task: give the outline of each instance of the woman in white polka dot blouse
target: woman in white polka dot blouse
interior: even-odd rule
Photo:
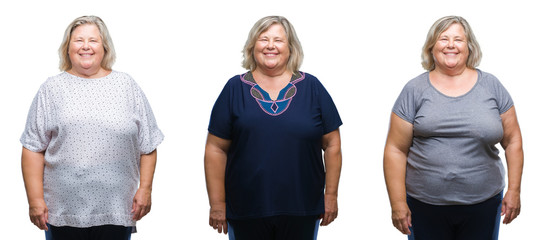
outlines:
[[[112,41],[104,22],[96,16],[83,16],[74,20],[67,28],[59,52],[61,73],[48,79],[41,86],[30,108],[25,129],[20,140],[23,146],[22,159],[22,169],[29,205],[30,220],[40,229],[45,230],[46,239],[130,239],[131,233],[135,231],[135,223],[151,210],[151,189],[157,155],[156,148],[163,139],[149,104],[143,92],[128,74],[111,70],[115,59],[115,53]]]

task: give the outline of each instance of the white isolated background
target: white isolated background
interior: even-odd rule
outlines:
[[[241,1],[162,1],[37,1],[20,0],[0,2],[0,91],[2,164],[0,168],[0,195],[2,239],[43,239],[45,235],[28,220],[28,207],[20,167],[21,145],[19,141],[31,102],[40,85],[49,77],[59,73],[57,52],[66,26],[75,18],[84,15],[98,15],[105,21],[113,38],[117,54],[116,70],[129,73],[141,86],[149,99],[159,124],[166,137],[158,149],[158,163],[154,180],[152,212],[138,223],[138,233],[133,234],[133,239],[228,239],[208,226],[208,206],[203,167],[203,156],[210,111],[217,96],[229,78],[246,71],[240,67],[241,51],[250,28],[260,18],[269,15],[282,15],[292,21],[306,54],[301,70],[319,77],[332,96],[344,122],[341,131],[344,162],[339,191],[339,217],[330,226],[319,228],[319,239],[406,239],[391,225],[389,204],[382,173],[382,156],[392,105],[406,82],[424,71],[420,64],[420,52],[428,30],[434,21],[445,15],[461,15],[469,21],[483,50],[483,59],[479,68],[498,76],[514,99],[524,139],[525,161],[522,190],[522,213],[511,225],[501,225],[500,239],[540,239],[544,174],[541,150],[542,124],[542,109],[544,38],[540,3],[536,1],[519,0],[515,1],[409,1],[395,0],[373,1]]]

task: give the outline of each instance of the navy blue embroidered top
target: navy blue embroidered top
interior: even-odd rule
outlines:
[[[257,85],[250,72],[230,78],[213,107],[208,131],[215,136],[232,141],[227,158],[225,181],[227,218],[236,219],[256,218],[279,215],[292,215],[297,216],[318,215],[324,213],[324,198],[325,176],[322,154],[322,135],[338,129],[342,122],[332,99],[318,79],[309,74],[301,72],[294,74],[290,82],[280,93],[276,101],[271,100],[267,93]]]

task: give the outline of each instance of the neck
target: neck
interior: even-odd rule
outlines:
[[[273,73],[262,71],[258,68],[252,72],[255,81],[263,90],[267,92],[272,100],[277,100],[280,90],[287,86],[291,79],[292,75],[290,71],[277,72]]]
[[[272,80],[271,81],[278,79],[283,79],[287,76],[290,80],[290,76],[293,74],[285,68],[280,70],[265,69],[257,68],[252,72],[252,73],[255,79],[258,79],[266,81]]]
[[[434,73],[444,76],[442,77],[446,77],[455,78],[461,76],[465,73],[472,71],[473,70],[464,66],[465,65],[457,67],[452,68],[448,68],[438,67],[438,66],[431,72],[436,72]]]
[[[103,77],[107,75],[111,72],[111,70],[107,70],[101,67],[97,68],[91,68],[87,69],[79,68],[73,68],[67,71],[67,72],[71,74],[79,77],[91,79],[94,78],[99,78]]]
[[[257,74],[272,78],[280,76],[287,74],[291,74],[292,73],[288,70],[287,66],[277,66],[273,68],[269,68],[257,66],[255,70],[254,69],[253,74]]]
[[[432,85],[440,92],[448,96],[455,97],[465,94],[473,88],[478,80],[478,76],[477,72],[473,69],[465,68],[465,70],[457,74],[445,73],[437,69],[434,70],[429,73],[429,79]]]

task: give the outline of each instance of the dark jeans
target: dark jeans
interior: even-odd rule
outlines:
[[[408,236],[408,240],[497,240],[499,231],[502,196],[502,192],[481,203],[470,205],[452,205],[440,206],[423,203],[409,196],[407,198],[408,205],[412,214],[412,227],[411,229],[412,235]]]
[[[229,229],[229,239],[232,240],[312,240],[316,239],[319,225],[319,216],[282,216],[275,216],[262,218],[238,220],[228,219]]]
[[[48,225],[49,230],[45,232],[46,236],[46,240],[130,240],[132,231],[132,227],[128,227],[115,225],[108,225],[96,226],[85,228],[81,228],[66,226],[57,227],[52,225]]]

